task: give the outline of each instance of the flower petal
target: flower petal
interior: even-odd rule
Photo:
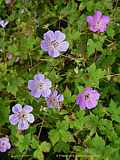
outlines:
[[[61,42],[57,48],[59,51],[63,52],[67,51],[67,50],[69,47],[69,43],[66,41],[62,42]]]
[[[9,116],[9,120],[12,125],[16,125],[19,121],[19,118],[17,114],[13,114]]]
[[[65,34],[59,31],[55,31],[55,38],[57,42],[61,42],[65,40]]]
[[[55,40],[55,36],[53,31],[49,30],[51,31],[46,32],[44,35],[44,40],[49,41],[47,42],[51,41],[54,41]]]
[[[52,87],[52,83],[49,79],[45,79],[44,82],[47,87],[51,88]]]
[[[59,95],[58,100],[59,98],[60,103],[61,102],[64,100],[64,96],[63,95]]]
[[[23,110],[27,113],[28,113],[32,112],[33,108],[32,106],[26,105],[23,107]]]
[[[34,88],[35,84],[35,80],[29,80],[28,83],[28,89],[31,90]]]
[[[48,45],[45,40],[42,40],[41,43],[41,47],[44,51],[48,51]]]
[[[34,122],[34,118],[33,114],[28,114],[27,117],[27,119],[29,123],[33,123]]]
[[[27,120],[20,120],[18,124],[18,129],[21,130],[25,130],[29,128],[29,125]]]
[[[35,80],[44,80],[44,75],[39,73],[40,74],[36,74],[34,77]]]
[[[99,21],[102,17],[102,12],[100,11],[96,11],[94,15],[94,21],[99,22]]]
[[[109,16],[102,16],[102,20],[104,24],[108,24],[110,20]]]
[[[87,18],[86,18],[89,25],[93,25],[94,19],[93,21],[93,16],[87,16]]]
[[[21,104],[16,104],[16,105],[12,107],[12,111],[13,113],[17,113],[22,111],[22,107]]]
[[[86,108],[89,109],[95,108],[97,104],[97,101],[92,99],[91,99],[87,102],[86,100]]]
[[[55,90],[52,95],[56,97],[58,94],[58,92],[59,91]]]
[[[42,95],[43,97],[47,97],[51,94],[51,90],[50,89],[46,89],[42,91]]]
[[[35,98],[39,98],[41,95],[41,90],[37,89],[36,90],[32,90],[31,93],[31,95],[35,97]]]
[[[97,92],[99,91],[93,90],[93,95],[96,100],[98,100],[100,97],[100,93]]]
[[[49,50],[48,52],[49,56],[56,57],[58,57],[60,54],[58,50]]]

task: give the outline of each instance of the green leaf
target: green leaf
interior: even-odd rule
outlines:
[[[9,52],[14,54],[15,55],[19,55],[19,53],[18,48],[16,44],[12,44],[9,46],[8,47]]]
[[[53,129],[53,131],[52,129],[49,133],[49,138],[53,146],[58,142],[60,138],[58,130]]]
[[[95,4],[93,0],[89,0],[86,4],[87,5],[87,9],[90,13],[94,8]]]
[[[8,123],[10,109],[9,108],[9,103],[7,99],[4,99],[0,98],[0,124],[2,125],[6,123],[7,121]]]
[[[107,30],[107,35],[112,38],[113,38],[115,34],[115,30],[111,27],[113,26],[109,26]]]
[[[68,153],[70,149],[70,145],[67,143],[60,141],[55,145],[54,150],[54,152],[58,152],[59,153],[63,152],[64,153]]]
[[[105,148],[105,141],[101,138],[103,137],[98,136],[98,134],[96,134],[95,137],[89,140],[89,147],[88,152],[93,155],[100,157],[101,157],[102,154],[104,154]]]
[[[64,102],[65,104],[69,104],[73,102],[74,102],[75,98],[74,94],[72,97],[71,92],[67,86],[66,89],[65,89],[63,94],[64,96]]]
[[[19,149],[19,150],[21,153],[29,147],[31,140],[31,135],[29,132],[28,134],[24,135],[26,136],[18,134],[17,137],[18,135],[18,141],[16,145]]]
[[[44,157],[43,152],[49,152],[49,151],[51,147],[50,143],[49,143],[45,141],[43,142],[38,146],[37,150],[35,150],[34,154],[33,152],[33,157],[38,159],[39,160],[44,160]]]
[[[59,131],[60,133],[60,137],[63,142],[75,142],[73,135],[68,131],[60,130]]]
[[[24,82],[24,80],[22,78],[18,77],[17,77],[16,73],[12,72],[14,73],[11,73],[11,75],[9,74],[7,78],[8,83],[7,86],[7,91],[11,93],[16,96],[16,92],[18,91],[18,87],[22,85]]]
[[[41,150],[40,149],[39,147],[35,152],[34,150],[33,157],[38,159],[39,160],[44,160],[44,156]]]
[[[40,144],[40,148],[42,152],[49,152],[49,151],[51,147],[50,143],[49,143],[45,141]]]
[[[112,120],[117,121],[115,122],[120,122],[120,106],[116,106],[118,105],[111,99],[109,106],[108,110],[107,108],[108,112],[112,113],[111,114]]]
[[[105,146],[105,143],[103,139],[101,139],[103,138],[97,135],[99,134],[96,134],[94,138],[93,138],[91,142],[91,146],[99,148],[100,147],[101,148]]]
[[[39,148],[37,147],[39,146],[39,142],[36,138],[35,140],[35,137],[32,137],[31,146],[33,149]]]
[[[103,78],[106,72],[105,71],[101,69],[97,69],[95,63],[93,63],[88,69],[87,67],[88,74],[85,75],[89,78],[86,80],[85,81],[86,86],[90,86],[97,87],[98,89],[99,85],[99,80]]]
[[[87,43],[87,52],[88,56],[90,56],[94,54],[95,50],[95,44],[93,40],[91,39],[89,39]]]
[[[65,120],[61,121],[58,121],[56,124],[58,131],[59,129],[68,130],[69,126],[68,122],[67,124]]]

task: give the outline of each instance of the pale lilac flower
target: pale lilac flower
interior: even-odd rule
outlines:
[[[12,60],[13,56],[13,54],[11,53],[7,53],[6,57],[7,57],[8,60]]]
[[[107,26],[110,20],[109,16],[107,16],[101,15],[103,14],[99,11],[96,11],[94,15],[92,16],[87,16],[87,20],[89,27],[89,29],[93,32],[102,32],[106,31]]]
[[[46,97],[47,106],[50,108],[55,107],[56,108],[60,108],[62,103],[64,99],[63,95],[57,93],[59,92],[55,90],[55,91],[52,92],[49,97]]]
[[[3,137],[1,138],[0,139],[0,152],[5,152],[11,148],[11,143],[10,145],[9,138],[7,137]]]
[[[56,57],[58,57],[60,54],[60,52],[66,52],[69,46],[69,44],[66,40],[65,42],[65,34],[59,31],[54,31],[56,32],[50,31],[49,31],[45,33],[44,36],[44,40],[41,41],[41,47],[44,51],[48,52],[49,56]]]
[[[0,20],[0,26],[3,28],[7,27],[6,26],[9,22],[4,20]]]
[[[32,112],[33,108],[32,106],[26,105],[22,108],[23,107],[19,104],[16,104],[14,107],[13,105],[12,112],[15,113],[9,116],[9,120],[12,125],[17,125],[18,123],[18,129],[21,130],[25,130],[29,128],[29,123],[33,123],[34,122],[34,118],[33,114],[29,113]]]
[[[45,79],[44,75],[42,74],[38,74],[34,76],[34,80],[29,80],[28,83],[28,89],[31,90],[31,95],[37,98],[42,97],[40,96],[47,97],[50,95],[51,91],[52,84],[50,80],[49,79]]]
[[[86,109],[91,109],[96,107],[98,99],[99,99],[100,95],[101,94],[97,93],[99,92],[89,87],[88,87],[86,88],[85,88],[83,92],[79,94],[76,100],[76,102],[81,108]]]

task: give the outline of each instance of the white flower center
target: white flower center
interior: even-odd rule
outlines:
[[[36,82],[35,90],[36,89],[42,90],[44,87],[44,82],[39,80]]]
[[[49,46],[49,49],[57,49],[57,48],[59,44],[55,39],[53,42],[52,40],[48,46]]]
[[[20,120],[26,120],[27,118],[27,113],[26,113],[23,111],[19,112],[19,116],[18,114]]]
[[[96,22],[96,29],[100,29],[100,28],[102,25],[102,15],[101,18],[100,17],[99,21]]]

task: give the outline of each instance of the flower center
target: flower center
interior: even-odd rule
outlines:
[[[58,47],[59,43],[55,40],[53,41],[51,41],[49,45],[49,48],[52,49],[56,49]]]
[[[101,18],[100,17],[99,21],[96,22],[96,28],[99,29],[100,29],[100,28],[102,24],[102,15]]]
[[[38,81],[36,87],[36,89],[41,89],[39,90],[43,89],[44,84],[43,81]]]
[[[27,118],[27,116],[25,112],[23,111],[22,110],[19,114],[19,119],[22,119],[23,120]]]
[[[56,101],[55,97],[51,96],[50,98],[49,96],[49,100],[51,103],[55,103]]]
[[[2,146],[6,145],[4,144],[6,143],[2,142]]]
[[[58,107],[59,106],[59,102],[57,100],[54,96],[50,96],[48,100],[51,105],[55,107]]]
[[[90,94],[86,94],[85,96],[85,100],[88,100],[90,98]]]

